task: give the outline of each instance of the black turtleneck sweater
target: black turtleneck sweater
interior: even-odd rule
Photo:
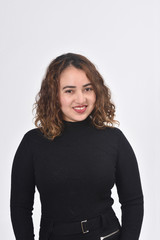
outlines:
[[[115,183],[121,206],[122,214],[121,220],[122,230],[120,240],[138,240],[141,228],[143,217],[143,196],[138,166],[135,154],[129,142],[121,130],[115,127],[113,128],[107,127],[103,130],[96,129],[91,123],[89,117],[84,120],[76,122],[68,122],[63,120],[65,127],[61,135],[57,137],[52,141],[46,138],[38,128],[32,129],[25,133],[18,147],[14,157],[11,176],[11,195],[10,199],[11,217],[14,233],[17,240],[34,240],[35,238],[32,216],[33,210],[35,187],[36,186],[40,195],[41,207],[42,213],[39,240],[48,240],[49,238],[42,237],[49,231],[50,225],[44,221],[42,219],[51,219],[55,222],[63,222],[80,221],[96,215],[104,209],[111,208],[114,201],[111,197],[111,190]],[[85,233],[82,239],[85,239],[86,235]]]

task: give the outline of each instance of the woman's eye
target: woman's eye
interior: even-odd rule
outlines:
[[[73,90],[67,90],[64,92],[69,93]]]
[[[91,88],[86,88],[86,90],[90,89],[88,90],[94,90]]]

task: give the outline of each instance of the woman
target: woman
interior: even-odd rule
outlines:
[[[115,106],[111,101],[111,93],[108,87],[104,84],[104,80],[93,64],[85,57],[81,55],[72,53],[68,53],[58,57],[51,62],[42,83],[41,88],[37,96],[35,105],[36,111],[35,124],[36,128],[32,129],[25,133],[15,154],[12,168],[11,185],[11,217],[14,233],[17,240],[33,240],[35,236],[32,218],[32,214],[34,199],[35,185],[39,191],[42,209],[42,213],[40,225],[39,240],[100,240],[104,239],[121,240],[135,240],[139,239],[140,232],[143,218],[143,196],[138,166],[135,154],[130,144],[121,130],[113,125],[119,122],[114,119],[115,113]],[[111,197],[111,190],[115,183],[116,185],[122,212],[121,223],[112,208],[112,205],[114,201]]]

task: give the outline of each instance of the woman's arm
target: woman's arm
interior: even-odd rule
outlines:
[[[125,136],[122,131],[118,128],[119,139],[118,152],[118,156],[116,170],[116,182],[117,190],[119,198],[119,202],[121,203],[122,216],[121,221],[122,219],[122,230],[120,240],[138,240],[139,238],[142,223],[143,219],[144,210],[143,199],[143,195],[140,177],[137,160],[134,152],[130,144]]]
[[[34,240],[34,230],[32,218],[32,213],[34,200],[35,186],[34,173],[32,153],[29,145],[28,138],[27,134],[25,134],[19,145],[14,157],[12,168],[11,177],[11,186],[10,203],[10,207],[11,219],[14,232],[16,239],[17,240]]]

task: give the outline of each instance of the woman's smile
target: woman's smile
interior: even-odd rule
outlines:
[[[87,107],[88,106],[85,106],[81,107],[74,107],[73,109],[78,113],[84,113],[86,111]]]

